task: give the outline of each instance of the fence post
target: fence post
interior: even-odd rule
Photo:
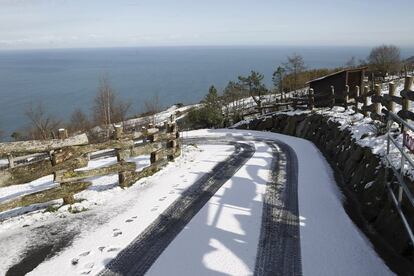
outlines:
[[[148,140],[147,130],[145,126],[142,126],[141,128],[141,132],[143,135],[143,143],[146,143]]]
[[[396,95],[396,86],[394,82],[390,82],[389,85],[389,95],[392,97]],[[395,104],[393,100],[391,99],[392,100],[388,102],[387,108],[389,111],[394,113],[395,111]]]
[[[7,156],[9,164],[9,168],[14,168],[15,166],[14,157],[10,154],[7,155]]]
[[[309,90],[308,98],[309,96],[308,101],[308,109],[313,110],[314,108],[314,90],[315,89],[311,88]]]
[[[410,92],[411,88],[413,81],[413,77],[406,77],[405,80],[404,87],[404,91],[408,92],[409,90]],[[402,97],[403,99],[403,103],[402,107],[403,113],[404,113],[410,109],[410,102],[407,97]],[[409,120],[407,119],[406,119],[407,121]]]
[[[123,129],[121,125],[114,125],[114,139],[118,140],[119,139],[121,138],[123,133]]]
[[[66,205],[71,205],[75,203],[75,199],[73,194],[70,194],[63,197],[63,204]],[[67,185],[66,182],[65,185]]]
[[[381,86],[378,84],[376,84],[375,87],[375,94],[378,99],[376,100],[379,100],[381,96]],[[375,104],[375,113],[377,114],[381,114],[381,103],[377,102]]]
[[[349,94],[350,90],[349,85],[345,85],[344,98],[344,108],[347,109],[348,109]]]
[[[58,130],[58,135],[59,139],[64,139],[68,138],[68,134],[67,129],[61,128],[59,129]]]
[[[175,156],[175,152],[177,145],[177,141],[175,140],[171,140],[167,142],[167,149],[170,149],[170,151],[168,155],[167,154],[167,158],[169,161],[173,161]]]
[[[331,102],[330,103],[330,107],[333,108],[335,104],[335,90],[334,86],[331,86],[330,95],[329,94]]]
[[[151,152],[150,159],[150,163],[152,164],[157,162],[158,160],[159,162],[160,156],[160,152],[161,151],[157,150],[153,152]]]
[[[126,176],[125,172],[121,171],[118,174],[118,181],[120,186],[123,187],[125,182],[126,182]],[[121,162],[125,161],[125,155],[123,153],[122,149],[116,149],[116,152],[117,162]]]
[[[171,133],[175,133],[177,130],[177,124],[174,122],[172,122],[169,126],[169,132]]]
[[[368,86],[364,86],[364,90],[362,95],[363,99],[363,114],[365,117],[368,116],[368,112],[366,108],[367,108],[368,104],[368,100],[367,96],[369,91],[369,87]]]
[[[405,78],[404,89],[406,91],[411,91],[411,88],[413,84],[414,77],[407,77]]]
[[[360,94],[360,88],[361,87],[357,86],[355,88],[355,94],[354,98],[355,102],[355,113],[358,113],[358,106]]]

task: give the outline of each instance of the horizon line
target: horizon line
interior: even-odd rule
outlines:
[[[189,45],[147,45],[125,46],[95,46],[73,47],[45,47],[23,48],[0,48],[0,52],[15,51],[33,51],[56,50],[89,50],[94,49],[98,50],[103,49],[123,49],[146,48],[290,48],[288,47],[297,48],[371,48],[382,45],[391,45],[388,43],[380,43],[382,44],[370,45],[314,45],[310,44],[306,45],[305,44],[301,45],[294,44],[290,45],[274,44],[237,44],[231,45],[225,44],[221,45],[219,44],[211,45],[207,44],[203,45],[199,44]],[[414,49],[414,45],[406,45],[402,46],[396,45],[399,49]]]

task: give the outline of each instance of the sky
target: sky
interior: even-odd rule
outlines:
[[[394,44],[401,47],[414,47],[414,0],[408,0],[274,0],[207,0],[68,0],[0,0],[0,49],[69,48],[152,46],[237,45],[330,46],[373,46],[381,44]]]

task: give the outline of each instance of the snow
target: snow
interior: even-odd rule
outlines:
[[[9,200],[16,198],[16,197],[48,189],[54,187],[58,186],[59,184],[53,181],[53,175],[49,175],[25,184],[15,185],[0,188],[0,203]],[[117,163],[116,157],[110,157],[108,158],[103,158],[89,161],[88,166],[77,170],[81,171],[108,166]],[[92,182],[92,186],[87,189],[89,190],[99,190],[99,186],[108,185],[108,183],[112,183],[117,182],[117,175],[111,175],[107,176],[98,177],[87,179]],[[137,171],[140,171],[146,167],[150,165],[150,155],[142,155],[144,156],[133,157],[126,160],[130,162],[135,162],[137,167]],[[0,213],[0,222],[3,216]],[[78,196],[84,196],[81,192]],[[82,193],[88,193],[86,191]]]
[[[155,122],[155,125],[159,124],[169,119],[171,115],[176,114],[181,114],[186,112],[193,108],[197,107],[201,104],[193,104],[195,105],[190,105],[179,107],[175,105],[174,105],[169,108],[154,115],[146,116],[127,120],[123,123],[127,126],[131,126],[145,124],[149,122]],[[182,115],[175,119],[179,119]]]
[[[96,274],[166,209],[175,200],[200,177],[233,152],[234,147],[225,145],[184,146],[182,156],[152,177],[142,179],[132,187],[124,190],[117,186],[117,175],[94,178],[92,187],[76,196],[85,200],[74,205],[79,210],[84,208],[96,215],[123,208],[104,224],[83,231],[71,244],[57,255],[45,261],[28,275],[52,275],[59,267],[59,275],[78,275],[83,273]],[[254,264],[261,223],[262,201],[269,174],[271,151],[267,145],[261,142],[252,142],[257,150],[251,159],[228,181],[219,190],[167,248],[149,271],[149,275],[253,275]],[[198,130],[184,133],[181,137],[226,137],[255,138],[279,140],[291,146],[297,154],[299,167],[299,185],[298,189],[302,263],[304,275],[388,275],[392,274],[375,252],[371,245],[346,214],[342,204],[343,197],[334,180],[332,170],[316,147],[306,140],[274,133],[225,129],[227,130]],[[12,217],[0,223],[0,235],[3,239],[26,224],[34,226],[53,221],[63,214],[70,216],[65,205],[53,214],[39,211]],[[27,241],[13,242],[14,247],[0,252],[0,271],[6,271],[12,260],[27,247]],[[88,168],[103,166],[115,161],[112,157],[90,161]],[[51,179],[46,178],[26,185],[51,185]],[[140,157],[135,160],[141,168],[146,164],[146,157]],[[18,185],[23,193],[31,186]],[[79,262],[75,265],[70,264],[73,259]]]
[[[105,264],[117,255],[121,249],[125,247],[141,232],[149,225],[175,200],[179,197],[181,193],[205,173],[212,169],[216,163],[221,161],[234,151],[234,147],[225,145],[219,146],[211,146],[207,145],[196,148],[191,146],[184,150],[183,156],[150,178],[141,180],[136,184],[127,190],[113,191],[118,195],[110,197],[111,201],[107,200],[108,208],[119,205],[127,205],[128,209],[95,230],[82,233],[71,246],[53,258],[44,262],[28,275],[48,275],[59,266],[59,275],[76,275],[88,272],[93,275],[103,269]],[[93,196],[84,195],[87,201],[96,200]],[[77,265],[72,265],[71,260],[75,258],[79,260]],[[103,208],[104,204],[98,204]]]
[[[266,185],[269,175],[269,171],[272,160],[272,149],[264,143],[255,143],[256,152],[253,156],[230,180],[226,182],[167,248],[148,271],[148,275],[252,275],[254,270],[257,246],[260,233],[262,213],[262,201],[266,189]]]
[[[188,136],[224,136],[228,135],[248,137],[249,136],[266,139],[279,140],[289,145],[297,153],[299,170],[298,180],[299,184],[298,190],[299,196],[299,213],[301,217],[301,225],[300,229],[302,262],[303,275],[393,275],[389,269],[377,255],[369,241],[362,234],[347,215],[342,204],[343,197],[335,182],[332,170],[316,146],[307,140],[279,134],[254,131],[230,130],[220,130],[210,131],[202,130],[191,132]],[[203,264],[200,259],[198,271],[193,267],[193,275],[203,274]],[[221,250],[231,251],[230,247]]]

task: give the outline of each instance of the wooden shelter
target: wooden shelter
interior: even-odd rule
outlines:
[[[345,97],[345,93],[346,85],[348,85],[350,90],[350,98],[354,97],[356,88],[356,86],[363,87],[364,85],[365,72],[368,67],[360,67],[362,68],[346,69],[315,79],[308,82],[310,88],[314,89],[315,96],[319,96],[330,95],[332,87],[334,88],[335,102],[342,102]]]

